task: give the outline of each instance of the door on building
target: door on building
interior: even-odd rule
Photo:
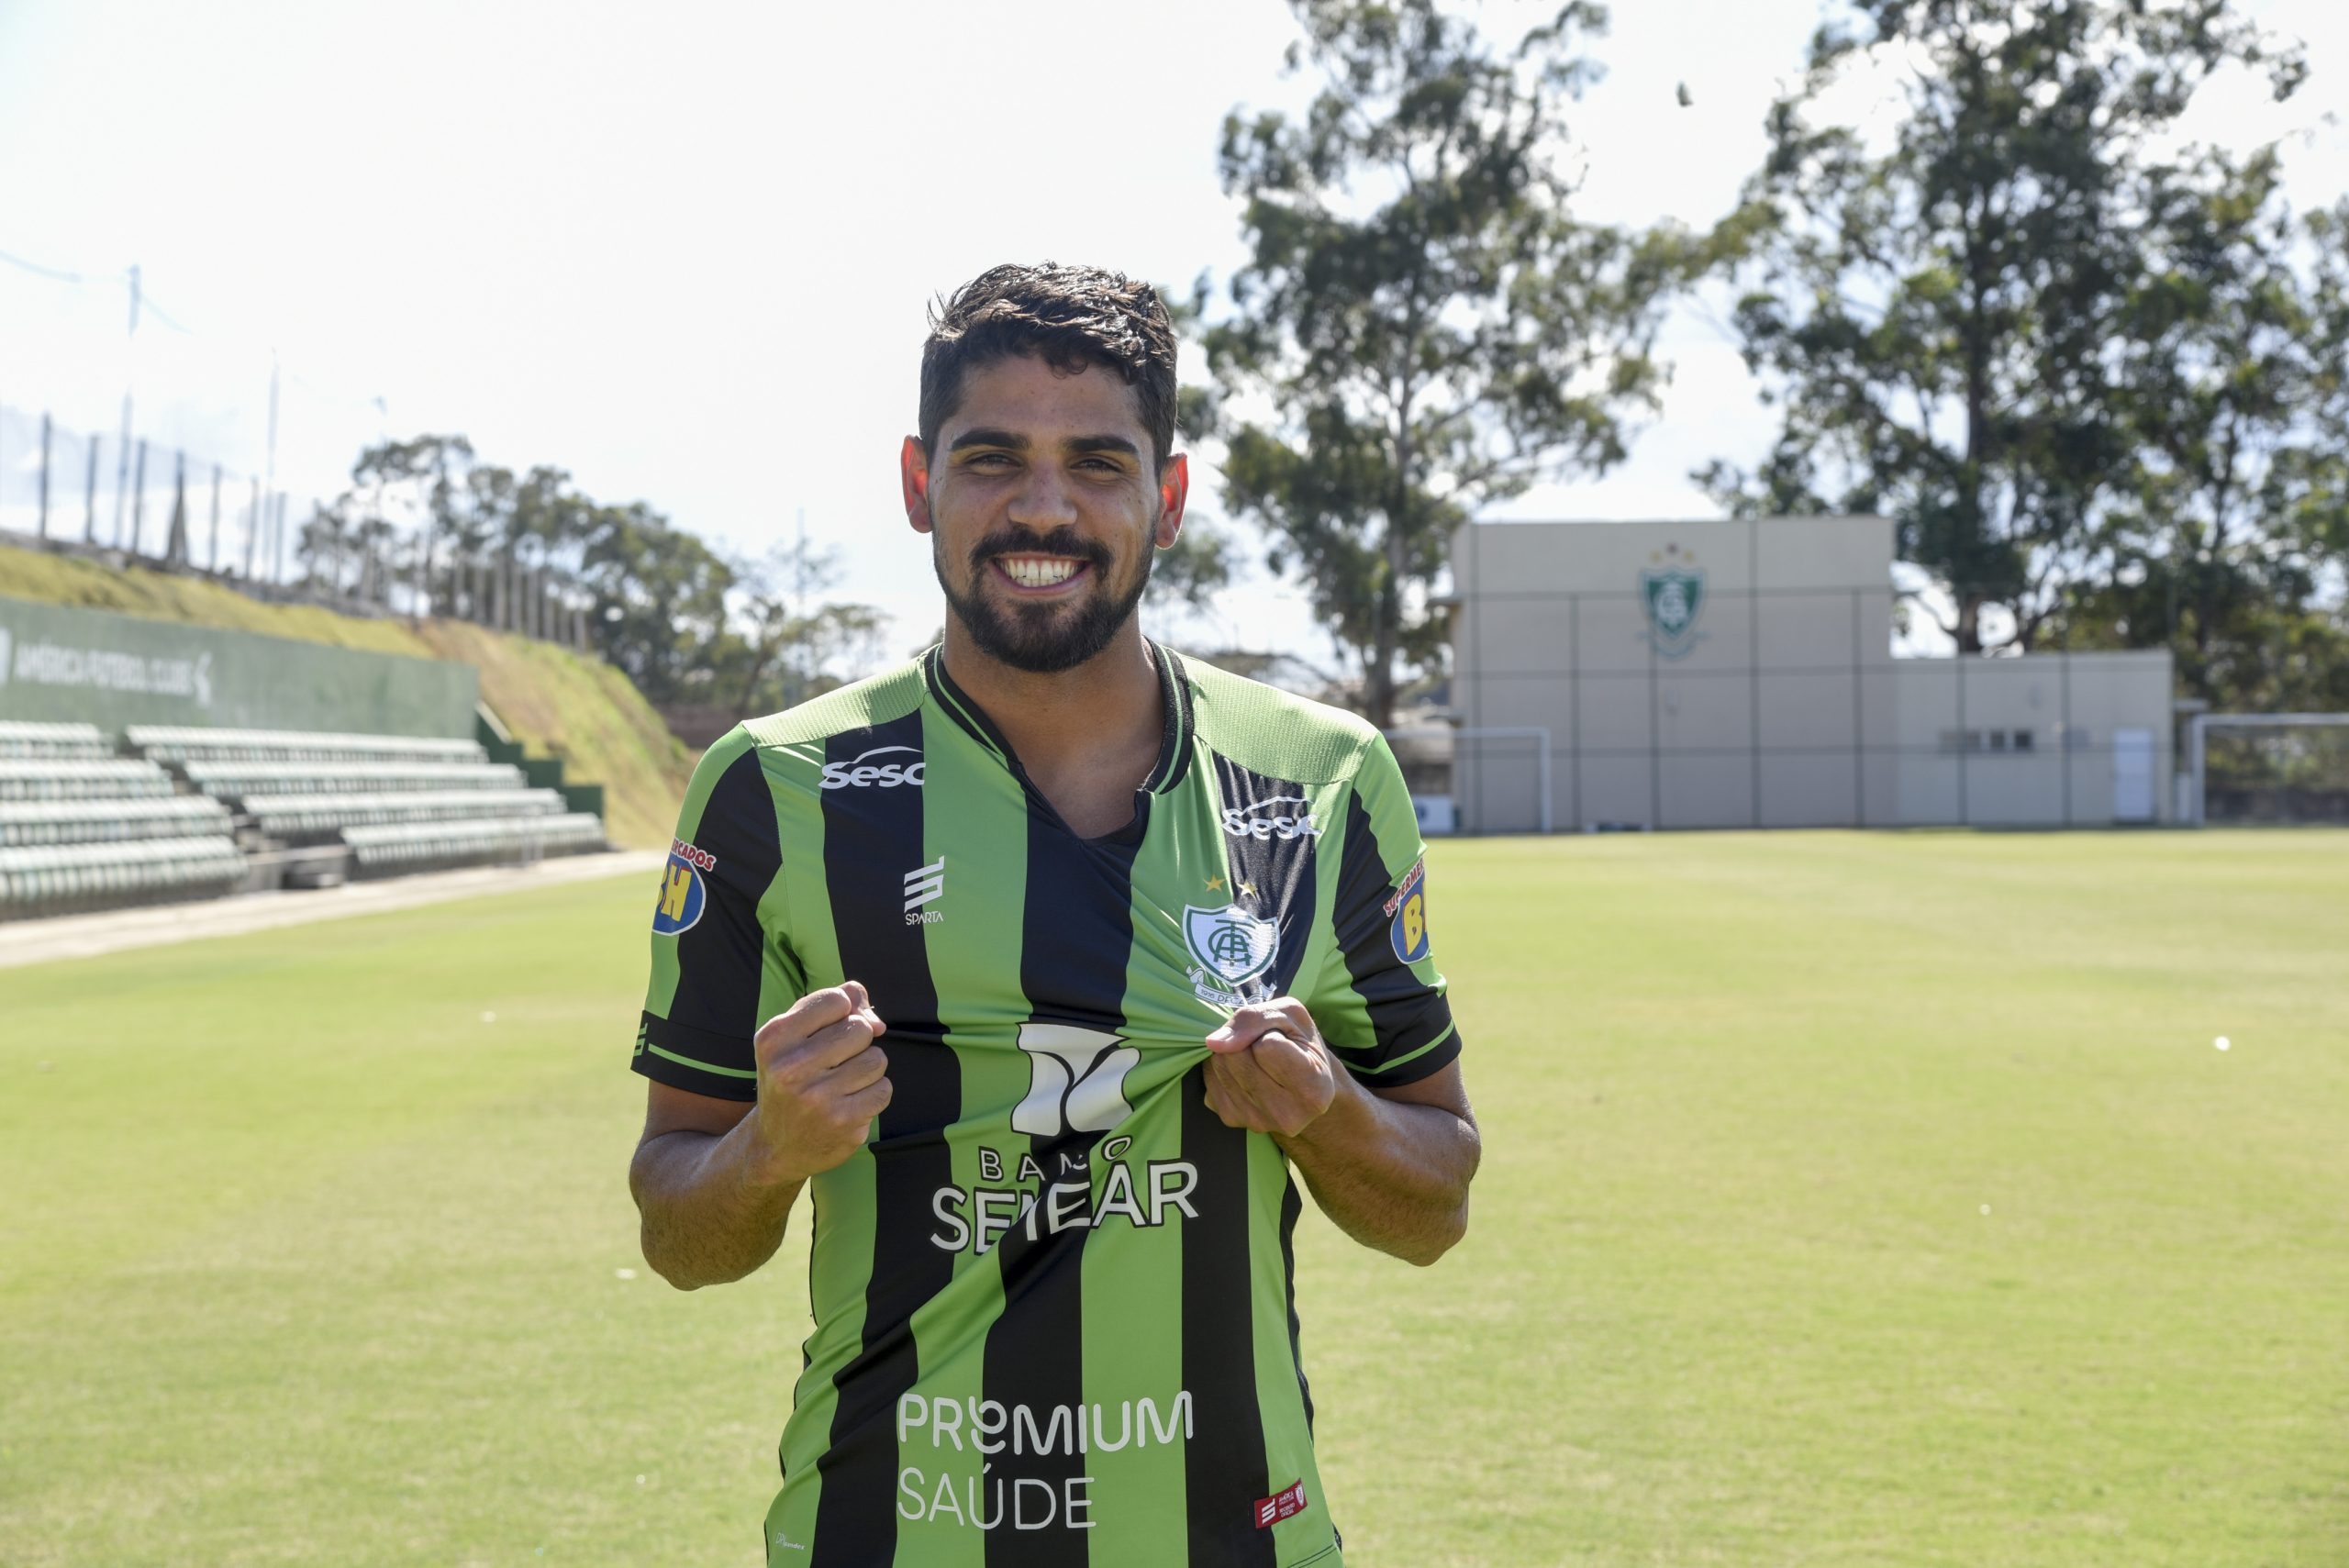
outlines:
[[[2146,728],[2117,728],[2113,733],[2114,820],[2122,823],[2143,823],[2154,819],[2154,732]]]

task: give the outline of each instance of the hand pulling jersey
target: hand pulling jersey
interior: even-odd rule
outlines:
[[[812,1182],[811,1336],[780,1451],[784,1482],[764,1522],[768,1562],[807,1568],[1337,1568],[1339,1545],[1316,1466],[1291,1281],[1298,1191],[1273,1139],[1227,1128],[1204,1102],[1205,1038],[1244,1002],[1297,995],[1352,1075],[1375,1088],[1412,1083],[1452,1062],[1460,1046],[1429,945],[1419,835],[1399,770],[1381,736],[1363,721],[1152,646],[1166,715],[1163,748],[1126,828],[1081,840],[1030,782],[1002,734],[947,675],[941,651],[727,735],[696,767],[655,909],[651,982],[632,1065],[650,1078],[702,1095],[755,1100],[754,1030],[808,991],[861,980],[883,1021],[893,1096],[863,1151]]]

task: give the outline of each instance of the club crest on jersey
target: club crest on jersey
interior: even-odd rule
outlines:
[[[1397,958],[1408,964],[1427,957],[1429,947],[1423,858],[1413,866],[1382,907],[1391,919],[1390,939]]]
[[[714,858],[680,840],[674,844],[663,870],[653,923],[655,934],[675,936],[692,928],[701,917],[707,904],[707,888],[702,876],[703,868],[715,865]]]
[[[1279,930],[1275,921],[1250,913],[1234,904],[1215,910],[1186,905],[1183,929],[1190,953],[1222,990],[1236,991],[1269,971],[1277,954]]]

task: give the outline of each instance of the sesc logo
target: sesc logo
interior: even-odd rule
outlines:
[[[1226,807],[1222,813],[1222,828],[1229,836],[1264,841],[1275,839],[1289,840],[1318,836],[1320,830],[1310,814],[1310,802],[1303,796],[1287,795],[1270,797],[1241,806]]]
[[[923,784],[926,762],[919,750],[907,746],[884,746],[864,752],[852,762],[829,763],[823,768],[821,787],[826,790],[873,786],[893,788],[904,784],[918,788]],[[910,762],[871,762],[895,753],[912,758]]]

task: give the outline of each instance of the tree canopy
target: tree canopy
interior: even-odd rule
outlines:
[[[1624,456],[1624,417],[1654,405],[1664,372],[1649,354],[1663,299],[1686,263],[1677,243],[1575,221],[1564,161],[1563,108],[1598,72],[1575,49],[1606,27],[1603,7],[1574,0],[1511,48],[1497,48],[1431,0],[1291,0],[1307,36],[1289,65],[1318,72],[1321,86],[1303,116],[1235,111],[1224,125],[1219,161],[1225,191],[1241,197],[1248,261],[1230,279],[1220,315],[1199,290],[1213,388],[1191,408],[1201,430],[1224,439],[1224,498],[1234,513],[1266,528],[1272,569],[1301,574],[1321,622],[1360,664],[1362,711],[1387,723],[1404,674],[1441,667],[1444,627],[1427,604],[1453,529],[1477,509],[1564,470],[1601,471]]]
[[[302,531],[299,553],[306,586],[388,604],[393,584],[405,584],[417,611],[486,618],[496,613],[515,572],[544,573],[584,618],[589,641],[659,706],[755,713],[784,707],[855,677],[876,657],[882,617],[869,606],[816,596],[837,584],[830,557],[788,546],[751,560],[727,556],[645,502],[605,503],[587,495],[561,469],[540,465],[520,473],[480,462],[463,436],[429,435],[371,446],[354,463],[351,489],[317,511]]]
[[[2319,562],[2341,553],[2342,214],[2297,219],[2283,202],[2272,148],[2240,158],[2181,143],[2176,125],[2203,84],[2230,67],[2260,72],[2278,100],[2299,90],[2304,57],[2215,0],[1855,0],[1814,38],[1804,79],[1770,110],[1768,156],[1716,240],[1746,287],[1734,318],[1746,360],[1783,413],[1777,442],[1754,472],[1716,462],[1698,477],[1738,512],[1880,512],[1895,519],[1900,557],[1929,569],[1955,608],[1944,628],[1968,654],[2003,640],[2026,651],[2054,636],[2071,646],[2178,646],[2185,684],[2224,700],[2245,700],[2263,684],[2221,673],[2219,646],[2300,637],[2262,617],[2313,615]],[[1862,68],[1897,82],[1900,117],[1887,142],[1820,119],[1830,93]]]

